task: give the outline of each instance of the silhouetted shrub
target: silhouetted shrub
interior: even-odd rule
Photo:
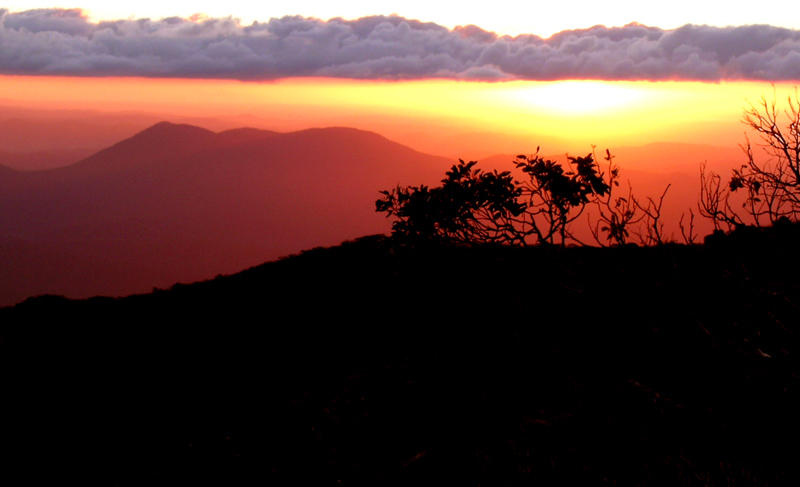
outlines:
[[[486,171],[475,169],[476,161],[465,163],[462,159],[448,171],[440,187],[430,188],[426,186],[398,187],[390,191],[381,191],[382,197],[376,201],[376,211],[395,217],[392,228],[394,238],[407,242],[422,239],[438,239],[469,244],[496,243],[516,245],[565,243],[572,237],[568,225],[580,216],[588,204],[610,193],[611,187],[604,174],[599,171],[592,154],[579,158],[569,157],[566,165],[539,156],[538,151],[532,156],[519,155],[514,162],[517,168],[528,179],[521,182],[515,180],[510,172]]]
[[[526,209],[525,203],[520,202],[522,188],[517,185],[509,172],[486,172],[474,168],[476,161],[466,163],[461,159],[447,174],[440,187],[430,189],[426,186],[398,187],[390,191],[380,191],[384,196],[376,202],[376,211],[397,217],[392,227],[394,237],[408,241],[436,238],[465,243],[524,243],[524,234],[514,226]]]
[[[561,164],[539,157],[538,152],[531,157],[517,156],[516,167],[529,176],[529,180],[521,183],[526,201],[527,209],[522,220],[523,228],[529,228],[529,235],[535,235],[537,242],[554,243],[557,235],[562,245],[571,237],[567,226],[582,214],[587,204],[610,192],[610,186],[596,166],[592,153],[580,158],[569,157],[567,170]]]
[[[741,147],[747,156],[747,163],[734,170],[727,184],[723,184],[721,176],[713,172],[707,172],[705,166],[701,171],[700,211],[703,216],[712,220],[716,230],[724,226],[729,230],[749,225],[758,226],[775,223],[783,217],[796,222],[800,211],[800,100],[795,89],[795,95],[788,97],[788,107],[782,112],[787,118],[785,129],[781,127],[781,112],[778,108],[775,97],[770,101],[763,97],[757,105],[751,104],[744,112],[743,123],[759,134],[767,159],[763,160],[755,157],[749,137]]]

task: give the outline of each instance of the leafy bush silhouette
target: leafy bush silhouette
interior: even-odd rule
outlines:
[[[526,211],[522,218],[523,229],[529,229],[527,235],[534,235],[539,243],[555,243],[556,236],[560,237],[560,242],[563,246],[569,238],[574,238],[568,231],[568,225],[582,214],[588,203],[610,192],[610,185],[599,171],[592,153],[580,158],[568,157],[568,169],[556,162],[539,157],[538,151],[532,156],[519,155],[515,161],[516,167],[529,176],[529,180],[521,183],[523,195],[526,199]]]
[[[588,204],[610,193],[610,183],[598,169],[592,153],[580,158],[569,157],[566,167],[560,163],[540,157],[537,152],[530,156],[519,155],[514,162],[516,168],[528,178],[522,182],[516,181],[510,171],[488,172],[475,168],[477,161],[467,163],[461,160],[447,172],[441,186],[433,188],[421,185],[381,191],[382,197],[376,201],[376,211],[395,217],[392,228],[393,238],[411,244],[421,239],[436,239],[459,243],[476,244],[494,243],[516,245],[565,243],[575,237],[569,232],[568,225],[581,215]]]
[[[734,170],[728,183],[724,185],[720,175],[702,168],[701,173],[701,190],[699,206],[701,215],[713,221],[716,231],[724,226],[731,230],[747,226],[760,226],[784,220],[797,221],[800,214],[800,101],[796,88],[794,96],[788,95],[788,107],[779,111],[775,95],[770,101],[763,97],[757,104],[751,104],[744,111],[742,122],[761,137],[763,151],[768,158],[764,160],[755,157],[749,137],[741,146],[747,157],[747,163]],[[785,130],[781,126],[782,113],[787,119]]]
[[[459,160],[459,164],[453,166],[442,181],[442,186],[435,188],[424,186],[398,187],[390,191],[380,191],[384,196],[376,202],[376,211],[397,217],[392,226],[393,237],[408,242],[431,239],[440,239],[464,243],[495,243],[524,244],[524,235],[514,227],[527,205],[519,201],[523,191],[514,181],[510,172],[486,172],[474,168],[476,161],[466,162]]]

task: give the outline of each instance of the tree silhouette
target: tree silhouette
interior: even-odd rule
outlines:
[[[529,233],[535,235],[538,243],[554,243],[557,235],[561,242],[563,246],[569,238],[575,238],[568,232],[568,225],[580,216],[589,202],[597,197],[606,195],[610,190],[610,186],[598,170],[592,154],[579,158],[569,157],[566,170],[560,163],[540,157],[537,152],[531,156],[518,155],[515,164],[529,179],[521,184],[523,196],[526,200],[526,211],[521,217],[522,229],[528,229]]]
[[[384,196],[376,202],[376,210],[396,218],[392,225],[393,237],[411,244],[421,239],[440,239],[463,243],[495,243],[524,244],[524,232],[516,228],[517,220],[527,207],[519,201],[523,190],[516,185],[510,172],[486,172],[474,168],[476,161],[466,163],[460,159],[447,173],[440,187],[430,188],[426,186],[398,187],[390,191],[380,191]]]
[[[412,242],[422,239],[439,239],[454,242],[473,244],[494,243],[516,245],[565,243],[574,238],[567,227],[583,213],[587,204],[610,191],[610,186],[598,169],[592,154],[579,158],[569,157],[566,166],[554,161],[540,157],[537,152],[530,156],[518,155],[514,163],[521,175],[526,176],[528,180],[516,181],[510,172],[487,172],[475,168],[476,161],[465,163],[462,159],[447,172],[441,186],[432,189],[426,186],[398,187],[390,191],[381,191],[382,197],[376,201],[376,211],[395,217],[392,228],[393,237],[399,241]]]
[[[796,221],[800,215],[800,100],[796,89],[793,97],[789,94],[786,108],[779,111],[775,95],[770,101],[763,97],[757,104],[751,104],[744,111],[742,122],[759,135],[766,160],[755,156],[749,137],[742,146],[748,161],[733,172],[727,184],[723,185],[720,175],[702,168],[701,173],[701,190],[699,207],[701,215],[712,220],[718,231],[724,224],[728,230],[750,225],[758,226],[773,224],[782,219]],[[782,129],[782,120],[785,116],[787,125]]]

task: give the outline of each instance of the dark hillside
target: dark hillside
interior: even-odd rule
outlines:
[[[32,475],[107,485],[271,484],[290,485],[792,485],[798,480],[796,439],[800,431],[799,263],[793,257],[800,239],[797,226],[720,237],[704,246],[597,248],[474,248],[433,246],[414,250],[394,249],[384,237],[368,237],[336,247],[315,249],[230,276],[126,298],[73,301],[43,296],[0,311],[7,417],[14,426],[10,464],[23,466]]]

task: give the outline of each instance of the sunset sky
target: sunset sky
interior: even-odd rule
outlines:
[[[579,145],[639,145],[660,140],[729,144],[740,142],[743,127],[737,122],[746,103],[776,93],[783,100],[800,80],[800,22],[793,1],[772,2],[768,10],[731,2],[722,10],[708,2],[677,1],[665,6],[632,1],[598,2],[576,1],[521,7],[515,2],[499,0],[487,6],[415,1],[399,2],[326,2],[304,1],[255,7],[245,2],[137,2],[126,6],[87,0],[80,4],[16,2],[3,9],[0,41],[0,103],[48,108],[142,111],[194,116],[251,115],[279,130],[328,125],[349,125],[380,132],[413,146],[415,131],[445,136],[476,132],[538,137],[546,141],[563,139]]]
[[[259,2],[104,2],[85,0],[81,4],[17,2],[0,9],[0,183],[0,211],[10,223],[0,238],[0,250],[12,251],[14,268],[0,266],[0,298],[0,305],[43,293],[85,296],[139,292],[227,273],[308,248],[390,231],[391,221],[374,210],[379,191],[399,185],[430,184],[457,159],[478,160],[484,169],[512,170],[515,155],[536,153],[552,159],[612,151],[621,180],[641,201],[669,194],[660,217],[669,240],[679,240],[679,223],[685,215],[697,215],[700,166],[725,175],[747,160],[738,145],[746,141],[742,110],[765,97],[784,103],[800,83],[800,20],[794,0],[771,2],[767,8],[741,3],[607,1],[516,2],[501,0],[479,4],[409,0],[402,2]],[[218,136],[201,129],[173,124],[190,124],[217,132],[246,126],[288,133],[308,128],[347,127],[375,132],[391,140],[350,129],[313,130],[279,137],[246,130]],[[592,210],[575,234],[591,243]],[[699,217],[693,235],[710,234],[714,224]],[[230,141],[253,136],[252,143]],[[418,150],[418,155],[392,141]]]

